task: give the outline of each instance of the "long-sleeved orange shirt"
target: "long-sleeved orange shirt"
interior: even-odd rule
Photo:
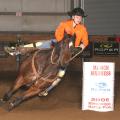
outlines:
[[[83,43],[85,47],[88,45],[88,34],[86,28],[83,24],[79,24],[74,27],[73,26],[73,20],[66,20],[68,21],[61,22],[59,26],[57,28],[55,32],[55,36],[57,41],[61,41],[64,37],[64,35],[65,31],[67,34],[74,35],[75,33],[76,37],[75,42],[75,47],[79,46],[81,42]]]

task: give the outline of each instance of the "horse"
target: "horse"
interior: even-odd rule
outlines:
[[[17,77],[13,86],[6,92],[1,100],[3,102],[9,102],[10,100],[8,110],[10,111],[17,106],[19,106],[22,102],[27,100],[35,96],[46,96],[49,91],[61,81],[63,76],[64,76],[66,69],[72,59],[71,60],[72,56],[73,53],[71,49],[71,41],[68,39],[66,39],[62,41],[57,43],[56,44],[54,48],[46,49],[37,49],[30,51],[30,55],[21,63]],[[10,101],[11,99],[12,97],[22,86],[26,86],[27,88],[22,94],[16,97],[15,98],[14,100]],[[64,70],[61,69],[64,68]]]

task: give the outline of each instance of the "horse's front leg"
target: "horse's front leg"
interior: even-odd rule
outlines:
[[[21,74],[16,80],[15,84],[12,86],[13,87],[9,89],[8,92],[6,92],[1,100],[1,102],[5,102],[9,100],[16,91],[23,85],[24,81],[23,76]]]

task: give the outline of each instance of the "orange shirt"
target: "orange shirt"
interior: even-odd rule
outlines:
[[[58,27],[55,32],[55,36],[57,41],[61,41],[64,37],[64,33],[66,32],[67,34],[74,35],[75,33],[76,37],[75,42],[75,47],[79,46],[81,42],[83,43],[85,47],[88,45],[88,34],[86,28],[83,24],[79,24],[74,27],[73,26],[73,20],[66,20],[68,21],[61,22],[59,26]]]

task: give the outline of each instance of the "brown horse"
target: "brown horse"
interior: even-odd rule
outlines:
[[[71,56],[72,55],[71,52],[69,41],[68,39],[64,40],[64,41],[57,43],[53,49],[39,50],[32,50],[35,52],[32,52],[30,56],[25,59],[20,66],[19,73],[16,79],[14,84],[6,94],[5,92],[5,94],[1,100],[2,101],[9,101],[10,99],[16,91],[23,86],[27,86],[27,90],[23,92],[20,96],[17,96],[14,100],[10,101],[9,108],[7,109],[11,110],[23,102],[31,97],[39,95],[39,96],[46,95],[46,93],[50,90],[60,82],[62,77],[63,77],[65,71],[62,71],[62,73],[60,68],[62,68],[68,66]]]

